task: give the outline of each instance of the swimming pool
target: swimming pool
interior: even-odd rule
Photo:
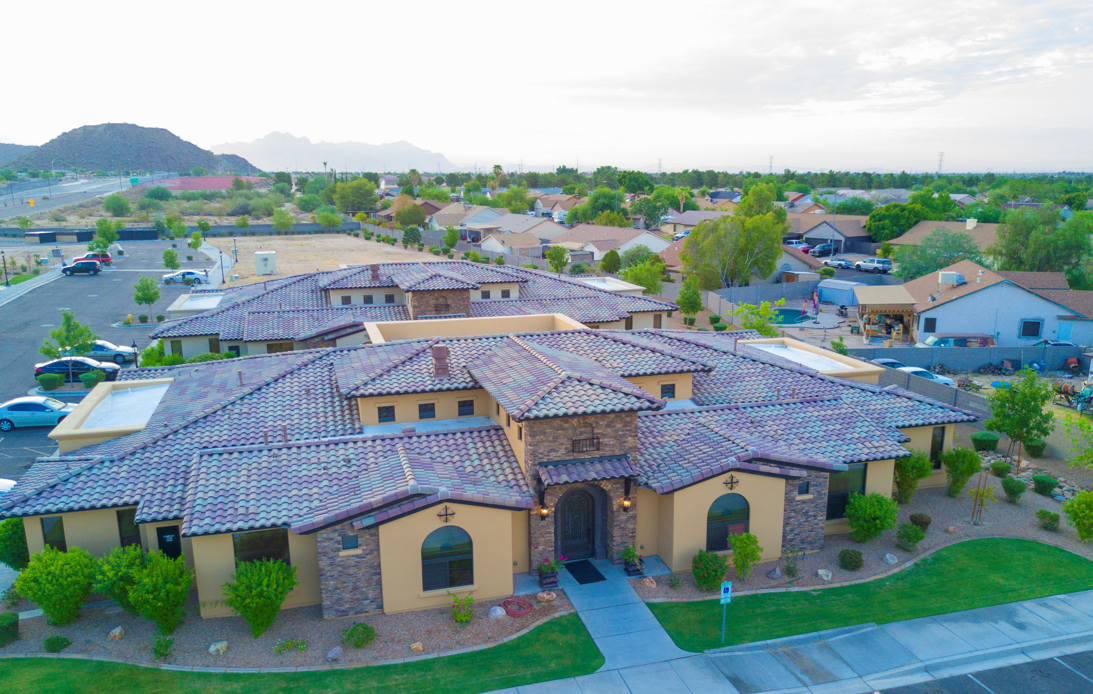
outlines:
[[[811,313],[804,317],[799,309],[780,308],[775,310],[779,317],[775,324],[787,325],[814,320]]]

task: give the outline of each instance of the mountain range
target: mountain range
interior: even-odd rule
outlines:
[[[407,171],[413,168],[423,172],[451,172],[458,168],[442,154],[423,149],[404,141],[375,145],[357,142],[312,142],[306,137],[296,137],[288,133],[274,132],[252,142],[237,142],[213,146],[212,152],[232,152],[245,157],[266,171],[321,171],[325,165],[331,169],[351,171],[370,171],[374,172]]]
[[[0,143],[0,165],[3,165],[34,149],[34,146]]]
[[[260,170],[245,159],[233,154],[216,155],[193,144],[162,128],[153,128],[121,123],[107,123],[97,125],[83,126],[64,133],[44,144],[23,153],[7,164],[6,168],[49,169],[53,160],[67,168],[80,168],[90,170],[111,170],[116,167],[163,171],[187,170],[199,167],[211,172],[219,171],[241,173]]]

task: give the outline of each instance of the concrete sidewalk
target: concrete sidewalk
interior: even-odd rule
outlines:
[[[24,282],[8,287],[4,287],[2,279],[0,279],[0,307],[28,293],[38,287],[59,279],[63,276],[59,268],[45,271],[40,275]]]
[[[647,692],[662,694],[756,694],[777,692],[781,694],[866,694],[880,690],[1093,649],[1093,590],[882,625],[867,624],[714,650],[700,655],[665,649],[661,660],[632,667],[604,668],[592,675],[510,689],[506,693],[557,692],[564,694],[636,694]],[[604,654],[609,664],[620,661],[616,653],[621,650],[647,652],[642,642],[656,630],[636,630],[620,643],[609,643],[612,655]]]

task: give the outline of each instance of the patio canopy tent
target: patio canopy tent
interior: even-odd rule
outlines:
[[[857,286],[853,288],[857,300],[858,308],[859,327],[864,341],[868,344],[874,336],[895,341],[911,340],[912,325],[915,301],[902,285],[883,285],[881,286]]]

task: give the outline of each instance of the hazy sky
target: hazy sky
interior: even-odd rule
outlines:
[[[660,158],[664,169],[766,170],[772,154],[774,168],[936,171],[941,150],[948,171],[1093,170],[1093,3],[1080,1],[760,2],[475,2],[208,2],[164,3],[61,1],[7,4],[3,16],[8,66],[0,141],[37,145],[80,125],[117,121],[163,127],[207,149],[224,142],[253,140],[276,129],[316,141],[411,142],[467,167],[523,162],[528,167],[613,165],[655,171]]]

